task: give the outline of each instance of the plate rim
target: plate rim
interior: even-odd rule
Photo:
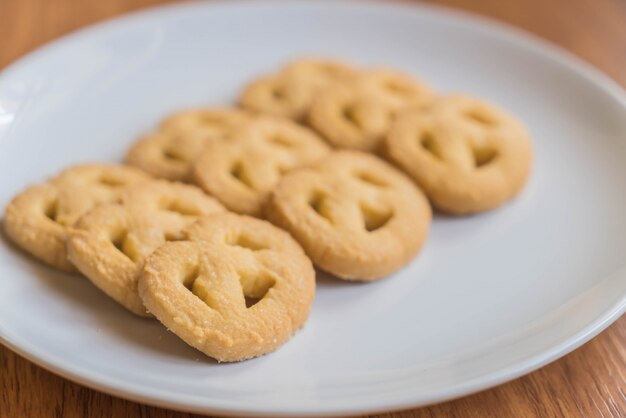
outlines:
[[[389,412],[424,406],[464,396],[484,390],[517,378],[542,367],[578,348],[600,333],[626,313],[626,293],[581,329],[550,348],[524,360],[481,377],[458,384],[426,400],[382,401],[375,406],[325,407],[321,405],[309,410],[280,408],[276,405],[253,409],[241,408],[231,402],[217,406],[193,402],[194,397],[185,400],[179,395],[163,397],[162,391],[143,388],[115,378],[93,372],[83,367],[76,367],[69,362],[51,358],[43,351],[27,342],[9,338],[0,323],[0,343],[19,355],[53,373],[85,386],[122,398],[150,405],[187,412],[217,414],[223,416],[349,416],[371,413]],[[367,7],[372,5],[387,8],[405,9],[408,13],[428,13],[476,27],[540,55],[582,78],[596,89],[616,100],[626,113],[626,90],[619,83],[584,59],[565,49],[537,35],[504,22],[470,12],[446,6],[418,3],[407,0],[324,0],[320,1],[300,0],[303,4],[349,4]],[[241,5],[270,6],[281,3],[294,4],[294,0],[215,0],[211,2],[194,0],[185,2],[151,6],[105,19],[71,31],[44,44],[27,53],[0,70],[0,82],[32,61],[53,53],[57,49],[84,36],[93,36],[99,32],[105,32],[116,25],[131,21],[168,13],[174,10]]]
[[[618,302],[580,331],[552,349],[540,353],[522,362],[500,370],[489,375],[459,384],[438,395],[425,400],[380,403],[376,406],[339,407],[321,408],[305,411],[296,408],[279,410],[275,407],[258,408],[254,410],[232,406],[209,406],[199,403],[186,402],[179,400],[167,400],[162,396],[167,391],[151,390],[152,394],[141,393],[137,385],[133,385],[134,389],[128,389],[128,384],[119,379],[107,377],[100,379],[96,376],[87,376],[79,371],[85,368],[75,368],[70,361],[59,367],[60,362],[47,361],[45,353],[33,354],[37,349],[28,350],[23,348],[29,343],[15,344],[0,334],[0,342],[14,352],[48,371],[79,384],[120,398],[153,406],[185,412],[205,414],[215,414],[219,416],[276,417],[323,417],[356,416],[366,414],[388,413],[427,406],[473,394],[513,380],[540,368],[556,360],[578,348],[603,331],[626,312],[626,294]],[[125,384],[127,389],[121,389]]]

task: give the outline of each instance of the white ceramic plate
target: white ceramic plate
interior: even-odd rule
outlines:
[[[68,164],[84,161],[119,161],[130,142],[172,110],[194,106],[232,103],[244,83],[295,56],[335,56],[364,65],[388,65],[421,76],[442,91],[463,91],[497,102],[523,119],[534,137],[536,157],[532,179],[519,199],[499,210],[469,218],[436,217],[426,249],[410,266],[386,280],[370,284],[349,284],[322,277],[309,323],[294,339],[274,354],[238,364],[216,364],[186,345],[154,321],[134,318],[80,277],[57,273],[21,254],[4,241],[0,242],[0,335],[5,345],[48,369],[89,386],[130,399],[185,410],[219,414],[280,415],[352,414],[417,406],[463,395],[509,380],[549,362],[579,346],[618,318],[626,308],[626,186],[626,99],[618,86],[572,57],[511,30],[479,19],[428,7],[382,3],[265,1],[196,3],[155,9],[108,22],[66,37],[17,62],[0,76],[0,206],[29,183],[40,181]]]

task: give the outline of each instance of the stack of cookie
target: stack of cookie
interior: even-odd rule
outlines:
[[[154,179],[135,167],[114,165],[84,165],[70,168],[43,184],[34,186],[19,194],[6,208],[4,224],[7,235],[19,246],[53,267],[66,271],[79,271],[105,293],[130,311],[141,316],[154,316],[189,344],[220,361],[237,361],[261,355],[278,348],[306,322],[315,291],[315,273],[311,263],[295,240],[287,233],[265,221],[228,212],[221,203],[193,185]]]
[[[478,99],[460,95],[438,95],[423,82],[407,74],[385,69],[358,70],[342,63],[319,60],[301,60],[287,65],[275,75],[263,77],[249,85],[241,95],[240,102],[243,107],[252,111],[289,117],[307,125],[317,132],[333,147],[372,152],[389,161],[407,174],[425,193],[437,209],[452,214],[471,214],[495,208],[516,196],[524,186],[529,173],[532,157],[531,141],[523,125],[512,116],[492,105]]]
[[[390,70],[357,70],[340,63],[302,59],[247,86],[240,100],[242,108],[201,109],[182,112],[165,119],[155,131],[142,137],[129,149],[125,165],[86,165],[71,167],[43,184],[30,187],[13,199],[6,209],[4,224],[7,235],[21,248],[61,271],[79,271],[110,297],[138,316],[155,317],[184,341],[219,361],[237,361],[265,354],[284,344],[307,320],[315,291],[314,265],[342,279],[369,281],[388,276],[413,260],[425,242],[432,221],[429,200],[437,209],[456,214],[474,213],[493,208],[514,197],[523,188],[530,166],[531,144],[523,127],[512,117],[481,101],[461,96],[437,96],[424,83]]]

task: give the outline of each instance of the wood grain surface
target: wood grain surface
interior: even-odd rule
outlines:
[[[559,417],[626,417],[626,315],[593,340],[567,356],[531,374],[499,387],[457,400],[425,408],[381,415],[378,417]],[[598,67],[622,85],[626,87],[626,0],[441,0],[430,2],[464,9],[515,25],[562,46]],[[27,417],[158,417],[179,418],[196,416],[143,405],[113,397],[71,382],[46,371],[0,346],[0,418]],[[47,41],[88,24],[147,6],[165,2],[160,0],[0,0],[0,68],[4,67],[22,55]]]

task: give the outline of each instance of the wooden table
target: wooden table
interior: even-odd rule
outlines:
[[[560,360],[518,380],[466,398],[429,407],[381,416],[396,417],[507,417],[589,416],[610,417],[626,416],[626,315],[603,333],[582,347]],[[626,0],[476,0],[466,2],[462,0],[441,0],[432,2],[462,8],[516,25],[562,46],[594,64],[626,87]],[[151,407],[109,396],[63,379],[48,372],[0,346],[0,417],[161,417],[180,418],[192,415]],[[164,2],[160,0],[0,0],[0,68],[45,42],[87,24],[146,6]]]

